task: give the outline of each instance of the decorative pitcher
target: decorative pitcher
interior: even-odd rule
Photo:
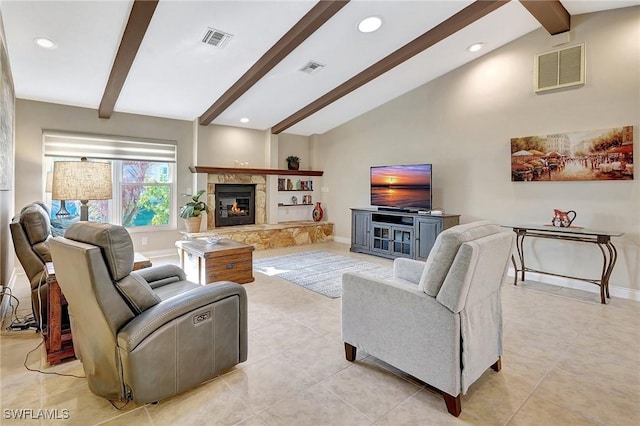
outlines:
[[[575,219],[577,215],[575,211],[571,210],[565,212],[558,209],[554,209],[554,216],[552,220],[552,225],[559,227],[569,227]],[[570,217],[570,214],[573,214],[573,217]]]

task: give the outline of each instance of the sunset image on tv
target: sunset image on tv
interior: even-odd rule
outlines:
[[[431,164],[422,164],[418,165],[390,166],[371,167],[371,205],[406,208],[412,207],[430,209],[431,199]]]

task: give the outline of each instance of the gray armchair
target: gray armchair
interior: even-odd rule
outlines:
[[[46,324],[48,291],[44,269],[45,262],[51,262],[49,243],[51,236],[51,227],[48,208],[43,202],[34,202],[24,207],[19,214],[14,216],[10,224],[10,229],[15,252],[29,280],[31,292],[32,309],[39,328]],[[43,319],[39,318],[42,312]]]
[[[439,235],[426,263],[402,258],[394,260],[394,277],[388,280],[381,280],[354,273],[343,274],[342,330],[346,359],[355,361],[357,347],[442,391],[448,411],[456,417],[461,413],[460,396],[490,367],[497,371],[501,369],[502,341],[502,315],[500,289],[505,276],[513,245],[513,232],[501,232],[500,227],[484,221],[451,227]]]
[[[247,301],[245,289],[236,283],[224,282],[203,286],[185,280],[185,273],[175,265],[165,265],[132,272],[134,251],[130,236],[124,227],[90,222],[80,222],[70,226],[63,237],[52,238],[50,245],[57,279],[68,302],[75,352],[82,363],[91,392],[112,400],[132,400],[140,404],[161,400],[192,388],[247,359]]]

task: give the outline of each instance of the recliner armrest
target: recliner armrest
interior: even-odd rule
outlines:
[[[422,275],[426,264],[425,262],[404,258],[395,258],[393,266],[393,278],[404,280],[418,285]]]
[[[246,290],[240,285],[226,280],[212,285],[200,287],[163,301],[141,313],[120,330],[117,337],[119,347],[130,352],[148,336],[165,324],[181,316],[201,307],[236,295],[240,300],[240,321],[246,325],[246,309],[247,303]]]
[[[140,275],[149,284],[152,289],[175,282],[186,280],[186,273],[176,265],[168,264],[166,265],[160,265],[134,271],[131,273]]]

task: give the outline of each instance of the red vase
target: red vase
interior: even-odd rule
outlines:
[[[323,210],[320,202],[316,202],[316,204],[312,212],[312,216],[313,220],[317,222],[322,220],[324,212]]]

